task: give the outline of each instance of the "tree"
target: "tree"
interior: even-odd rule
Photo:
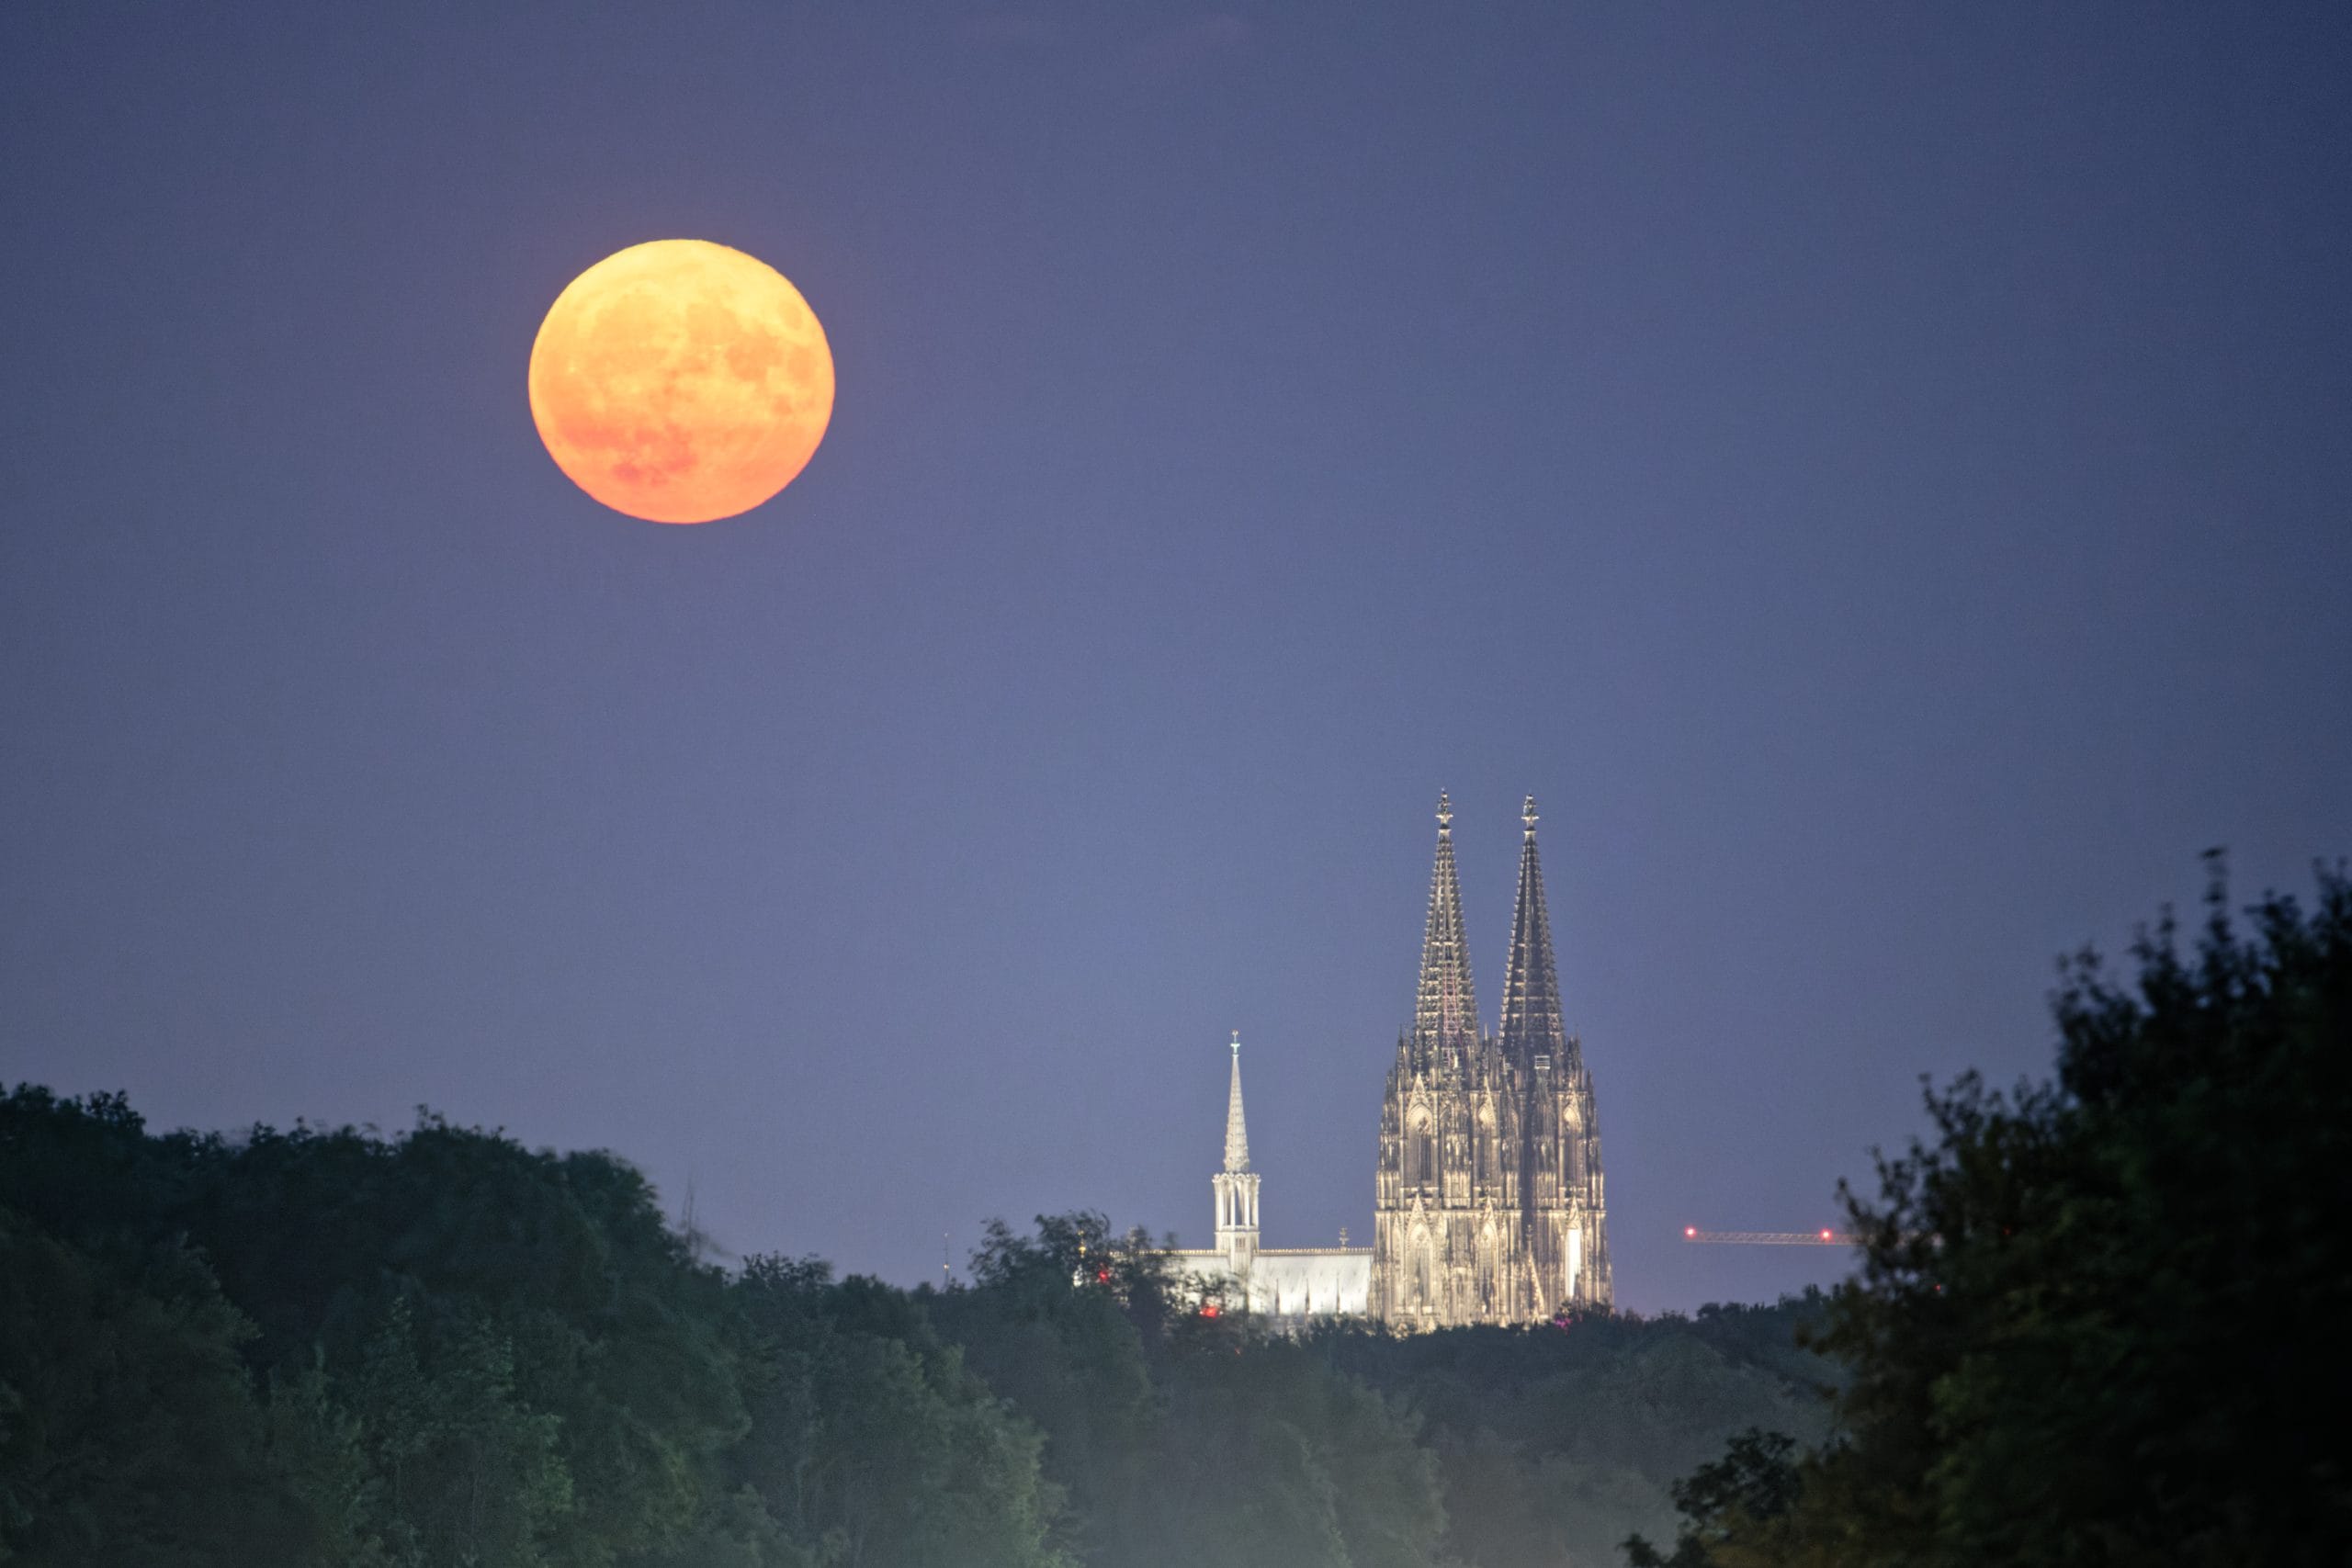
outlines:
[[[176,1167],[165,1216],[206,1247],[228,1292],[259,1324],[255,1359],[265,1368],[301,1368],[322,1359],[332,1395],[360,1415],[379,1465],[414,1433],[396,1436],[382,1422],[410,1419],[410,1406],[383,1403],[378,1384],[402,1334],[418,1359],[418,1397],[491,1448],[547,1440],[548,1470],[522,1456],[445,1475],[480,1505],[485,1477],[509,1475],[548,1562],[597,1565],[662,1558],[707,1532],[725,1454],[745,1430],[735,1325],[722,1272],[695,1262],[639,1172],[610,1154],[529,1151],[502,1134],[456,1127],[428,1113],[406,1134],[389,1140],[351,1129],[254,1129],[240,1139],[177,1134],[158,1142]],[[410,1508],[439,1509],[410,1495]]]
[[[1623,1543],[1631,1568],[1743,1568],[1746,1562],[1774,1561],[1772,1554],[1758,1548],[1779,1530],[1799,1497],[1801,1483],[1792,1454],[1794,1438],[1753,1428],[1732,1438],[1723,1458],[1702,1465],[1672,1487],[1673,1501],[1688,1521],[1672,1553],[1665,1555],[1636,1533]]]
[[[411,1568],[542,1568],[561,1522],[575,1510],[571,1473],[558,1452],[559,1420],[524,1406],[516,1396],[512,1348],[496,1327],[478,1315],[449,1314],[432,1334],[420,1333],[409,1298],[396,1296],[348,1382],[347,1406],[359,1439],[383,1483],[371,1493],[379,1509],[374,1535],[389,1544],[390,1562]]]
[[[117,1269],[180,1258],[235,1328],[214,1361],[254,1418],[253,1439],[206,1445],[227,1477],[185,1477],[170,1490],[230,1509],[243,1484],[262,1486],[294,1513],[237,1506],[238,1562],[265,1562],[261,1543],[284,1540],[306,1564],[545,1562],[568,1568],[640,1568],[764,1551],[771,1540],[727,1483],[724,1461],[748,1426],[741,1394],[747,1347],[723,1274],[695,1261],[686,1240],[669,1230],[643,1177],[610,1155],[532,1153],[499,1134],[453,1128],[433,1116],[395,1140],[347,1129],[152,1137],[119,1096],[69,1101],[28,1087],[0,1097],[0,1197],[74,1255]],[[118,1292],[74,1290],[69,1270],[51,1269],[26,1303],[62,1346],[106,1345]],[[33,1528],[57,1528],[71,1497],[54,1487],[28,1492]],[[193,1323],[203,1302],[192,1288],[162,1299]]]
[[[314,1538],[300,1499],[273,1477],[265,1462],[263,1415],[238,1357],[251,1328],[222,1298],[201,1260],[178,1246],[147,1246],[127,1236],[85,1247],[50,1235],[24,1214],[0,1205],[0,1562],[35,1566],[102,1562],[133,1568],[297,1562]]]
[[[1034,1238],[992,1220],[972,1258],[973,1289],[922,1293],[930,1318],[985,1382],[1043,1434],[1046,1471],[1069,1498],[1070,1544],[1088,1562],[1118,1562],[1165,1544],[1162,1497],[1153,1473],[1162,1450],[1160,1408],[1151,1369],[1164,1341],[1146,1338],[1145,1326],[1167,1325],[1165,1258],[1137,1235],[1115,1240],[1101,1214],[1084,1213],[1039,1218]]]
[[[1417,1446],[1414,1423],[1320,1352],[1273,1337],[1241,1315],[1210,1317],[1190,1311],[1169,1250],[1137,1230],[1116,1235],[1099,1213],[1041,1217],[1032,1236],[992,1223],[973,1261],[973,1288],[921,1295],[933,1317],[992,1387],[1045,1432],[1046,1471],[1069,1496],[1072,1550],[1093,1568],[1150,1568],[1179,1562],[1359,1568],[1419,1568],[1430,1562],[1443,1518],[1431,1457]]]
[[[835,1283],[820,1261],[755,1258],[747,1261],[736,1291],[762,1350],[765,1370],[753,1378],[752,1427],[737,1456],[738,1472],[786,1536],[826,1563],[897,1568],[1060,1568],[1063,1560],[1051,1540],[1059,1496],[1041,1474],[1041,1438],[965,1368],[961,1353],[941,1340],[919,1305],[903,1292],[864,1278]]]
[[[1238,1564],[1327,1564],[1333,1568],[1417,1568],[1430,1562],[1445,1522],[1436,1457],[1418,1443],[1418,1423],[1310,1347],[1226,1326],[1218,1334],[1186,1337],[1168,1360],[1161,1380],[1166,1400],[1165,1459],[1156,1472],[1175,1506],[1174,1538],[1187,1542],[1195,1561]]]
[[[1795,1346],[1799,1329],[1819,1317],[1826,1303],[1811,1292],[1770,1306],[1704,1306],[1695,1316],[1592,1314],[1534,1328],[1474,1327],[1401,1337],[1364,1326],[1328,1327],[1310,1341],[1322,1354],[1416,1414],[1442,1478],[1445,1556],[1470,1568],[1530,1568],[1610,1562],[1630,1530],[1659,1531],[1673,1525],[1672,1483],[1740,1431],[1759,1427],[1813,1444],[1828,1434],[1828,1412],[1821,1390],[1837,1376],[1834,1365]]]
[[[2060,1038],[2056,1080],[1994,1093],[1972,1075],[1926,1097],[1936,1140],[1879,1161],[1876,1200],[1846,1195],[1863,1267],[1836,1295],[1820,1345],[1852,1369],[1838,1406],[1845,1439],[1798,1466],[1793,1506],[1761,1520],[1733,1493],[1693,1493],[1701,1562],[1715,1562],[2336,1564],[2352,1535],[2352,1487],[2331,1378],[2352,1305],[2352,1251],[2343,1227],[2352,1169],[2352,882],[2323,867],[2313,912],[2275,895],[2252,907],[2249,931],[2232,920],[2217,861],[2196,951],[2184,956],[2169,914],[2133,945],[2137,976],[2122,986],[2088,953],[2067,962],[2053,1006]]]

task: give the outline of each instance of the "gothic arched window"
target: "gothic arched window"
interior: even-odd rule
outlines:
[[[1417,1108],[1411,1117],[1408,1148],[1408,1179],[1418,1184],[1433,1183],[1437,1178],[1436,1151],[1430,1119],[1426,1110]]]

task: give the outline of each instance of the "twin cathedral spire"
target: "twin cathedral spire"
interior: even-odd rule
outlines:
[[[1532,795],[1522,807],[1523,837],[1517,897],[1499,1030],[1493,1039],[1511,1060],[1527,1069],[1537,1056],[1566,1058],[1569,1050],[1536,840],[1537,811]],[[1449,796],[1442,792],[1437,814],[1438,841],[1418,992],[1414,1042],[1429,1052],[1476,1052],[1481,1038],[1451,832],[1453,818]]]
[[[1432,882],[1417,1004],[1415,1037],[1431,1050],[1463,1050],[1475,1047],[1478,1037],[1477,1013],[1451,835],[1453,817],[1449,797],[1442,792],[1437,817],[1439,827],[1436,865]]]
[[[1538,1056],[1566,1057],[1568,1045],[1536,841],[1537,811],[1532,795],[1523,803],[1522,820],[1524,828],[1517,899],[1498,1037],[1506,1055],[1530,1067]]]
[[[1374,1315],[1405,1327],[1528,1322],[1611,1301],[1597,1115],[1579,1042],[1566,1032],[1536,840],[1537,812],[1532,795],[1525,800],[1518,894],[1498,1030],[1491,1036],[1480,1030],[1458,886],[1449,797],[1440,795],[1438,839],[1412,1032],[1401,1039],[1388,1077],[1380,1141],[1371,1307]]]

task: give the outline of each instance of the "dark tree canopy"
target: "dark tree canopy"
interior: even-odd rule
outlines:
[[[2314,910],[2270,896],[2233,922],[2217,870],[2201,933],[2186,954],[2169,916],[2135,945],[2136,976],[2120,984],[2088,953],[2068,962],[2054,1006],[2060,1038],[2055,1081],[1995,1093],[1972,1076],[1927,1098],[1936,1136],[1879,1164],[1877,1197],[1847,1200],[1864,1252],[1860,1275],[1838,1292],[1818,1346],[1851,1369],[1838,1408],[1843,1440],[1812,1458],[1736,1452],[1756,1484],[1688,1492],[1691,1523],[1676,1564],[2340,1563],[2352,1536],[2352,1488],[2333,1375],[2352,1301],[2352,1255],[2343,1225],[2352,1187],[2352,883],[2324,868]],[[1787,1482],[1757,1480],[1779,1464]]]
[[[705,1264],[635,1170],[609,1155],[541,1153],[429,1116],[395,1138],[343,1128],[153,1136],[119,1096],[69,1101],[28,1087],[0,1098],[0,1563],[163,1568],[1157,1568],[1170,1562],[1313,1568],[1520,1568],[1605,1561],[1605,1543],[1662,1514],[1669,1480],[1741,1426],[1760,1421],[1817,1438],[1821,1362],[1792,1347],[1792,1326],[1819,1303],[1652,1321],[1589,1317],[1569,1330],[1470,1331],[1403,1339],[1353,1330],[1282,1340],[1235,1310],[1211,1316],[1164,1247],[1089,1213],[1043,1217],[1029,1235],[990,1226],[965,1288],[907,1292],[806,1260],[752,1258],[732,1275]]]

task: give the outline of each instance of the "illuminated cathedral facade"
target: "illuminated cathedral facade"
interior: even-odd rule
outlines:
[[[1450,802],[1441,795],[1436,854],[1412,1029],[1400,1036],[1385,1083],[1378,1140],[1372,1247],[1272,1250],[1259,1247],[1259,1175],[1250,1169],[1237,1039],[1233,1047],[1224,1167],[1211,1179],[1216,1209],[1216,1247],[1177,1257],[1207,1288],[1288,1327],[1322,1316],[1369,1316],[1399,1328],[1527,1324],[1612,1303],[1600,1151],[1592,1081],[1577,1038],[1566,1032],[1539,863],[1534,800],[1526,800],[1517,902],[1498,1027],[1491,1035],[1480,1029],[1455,870]]]

